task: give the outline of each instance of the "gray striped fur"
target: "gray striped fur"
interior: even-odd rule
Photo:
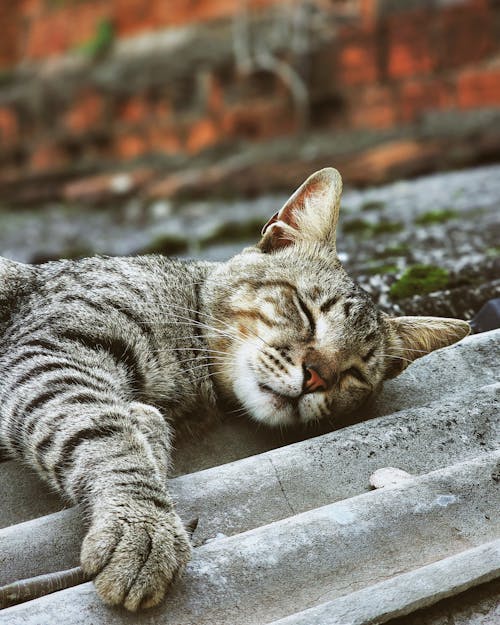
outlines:
[[[223,405],[234,404],[255,419],[270,425],[303,424],[337,416],[358,407],[380,389],[384,378],[397,374],[411,359],[460,339],[468,330],[463,321],[410,318],[390,319],[379,313],[369,298],[345,273],[336,257],[335,238],[341,183],[336,170],[323,170],[309,179],[267,226],[261,242],[226,263],[182,262],[157,256],[130,258],[97,258],[49,263],[35,268],[0,260],[0,441],[4,452],[34,468],[62,496],[85,507],[90,527],[82,546],[81,559],[85,573],[94,577],[97,590],[105,601],[134,610],[159,603],[171,581],[181,573],[190,556],[190,543],[165,487],[173,432],[211,422]],[[324,386],[307,386],[313,370]]]

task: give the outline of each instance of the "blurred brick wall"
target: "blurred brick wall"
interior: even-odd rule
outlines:
[[[237,0],[16,0],[10,1],[6,0],[0,10],[0,18],[3,24],[15,25],[17,33],[16,41],[2,44],[9,51],[0,57],[0,66],[7,66],[18,60],[38,60],[65,53],[89,40],[94,36],[96,26],[102,19],[108,19],[113,22],[118,37],[125,37],[156,29],[181,26],[193,23],[228,18],[241,8],[242,3]],[[261,9],[279,2],[279,0],[248,0],[247,5],[249,9]]]
[[[242,4],[233,0],[21,0],[17,3],[3,2],[0,11],[3,36],[0,43],[0,182],[42,172],[89,171],[150,155],[196,155],[205,150],[224,150],[302,131],[304,120],[291,91],[277,73],[260,71],[245,75],[235,66],[231,42],[219,43],[231,36],[231,19]],[[318,5],[326,18],[321,38],[300,60],[298,69],[309,94],[308,122],[310,131],[385,130],[404,127],[431,111],[460,111],[500,107],[500,3],[493,0],[324,0]],[[75,71],[59,62],[68,54],[92,41],[103,19],[114,27],[115,45],[145,33],[180,27],[214,29],[214,47],[220,44],[222,52],[212,51],[205,35],[206,54],[200,50],[192,62],[184,58],[144,61],[135,68],[114,58],[94,59]],[[280,3],[276,0],[248,0],[250,12],[263,12]],[[103,80],[101,68],[123,73],[122,83]],[[277,52],[277,58],[289,62],[287,49]]]

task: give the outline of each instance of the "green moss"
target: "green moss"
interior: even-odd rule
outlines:
[[[391,246],[387,246],[385,249],[375,253],[375,256],[380,259],[398,257],[407,255],[409,251],[409,247],[406,243],[401,243]]]
[[[102,57],[108,53],[115,39],[115,29],[112,21],[103,18],[97,25],[95,35],[88,41],[80,45],[78,49],[81,52],[92,59],[97,59]]]
[[[455,210],[449,209],[437,209],[435,210],[427,211],[415,219],[415,223],[422,225],[426,225],[446,222],[451,219],[458,217],[459,215]]]
[[[381,210],[386,206],[385,202],[373,200],[374,201],[368,201],[364,202],[361,206],[361,210],[364,211],[374,211]]]
[[[404,226],[401,222],[393,222],[385,220],[376,223],[372,223],[360,218],[355,218],[348,221],[345,221],[343,225],[343,229],[345,233],[356,234],[367,236],[375,236],[388,233],[393,233],[401,231]]]
[[[154,254],[173,255],[187,252],[188,246],[187,241],[181,237],[173,235],[163,234],[152,240],[151,243],[141,250],[140,253],[145,254]]]
[[[377,223],[373,225],[372,229],[372,233],[375,235],[400,232],[404,227],[403,223],[399,222],[393,222],[384,220]]]
[[[363,219],[359,218],[355,218],[350,220],[345,220],[342,227],[345,233],[368,233],[371,231],[372,225],[367,221]]]
[[[250,241],[259,239],[264,221],[260,218],[256,218],[243,222],[226,222],[219,227],[211,234],[200,241],[201,247],[206,247],[210,245],[221,243],[227,243],[235,241]]]
[[[390,294],[393,299],[400,299],[419,294],[420,295],[440,290],[446,288],[449,283],[449,274],[445,269],[431,265],[414,265],[406,270],[399,280],[393,284],[390,290]]]
[[[372,275],[389,274],[395,274],[398,270],[398,266],[391,264],[381,264],[379,265],[375,265],[369,268],[368,273]]]
[[[500,247],[498,246],[496,247],[490,247],[486,249],[485,253],[487,257],[491,258],[495,258],[499,256],[500,256]]]

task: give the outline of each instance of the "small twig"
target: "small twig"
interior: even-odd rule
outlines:
[[[81,567],[77,567],[67,570],[41,575],[31,578],[14,582],[0,588],[0,609],[6,608],[21,603],[61,590],[81,584],[90,580],[90,577],[84,573]]]
[[[71,569],[45,574],[11,583],[0,588],[0,610],[9,607],[28,601],[68,588],[90,581],[92,578],[86,574],[80,566]],[[190,540],[198,525],[199,518],[195,518],[185,524]]]

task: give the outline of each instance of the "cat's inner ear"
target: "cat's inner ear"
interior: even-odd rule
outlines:
[[[311,175],[295,192],[284,205],[267,223],[262,230],[262,238],[258,245],[263,252],[270,252],[293,244],[299,240],[306,240],[322,242],[327,242],[334,248],[342,188],[342,180],[338,171],[333,168],[324,168]]]
[[[450,345],[467,336],[470,332],[470,325],[465,321],[448,318],[412,316],[404,316],[402,317],[388,318],[389,328],[389,344],[386,352],[386,378],[392,378],[398,375],[413,361],[433,351]]]

